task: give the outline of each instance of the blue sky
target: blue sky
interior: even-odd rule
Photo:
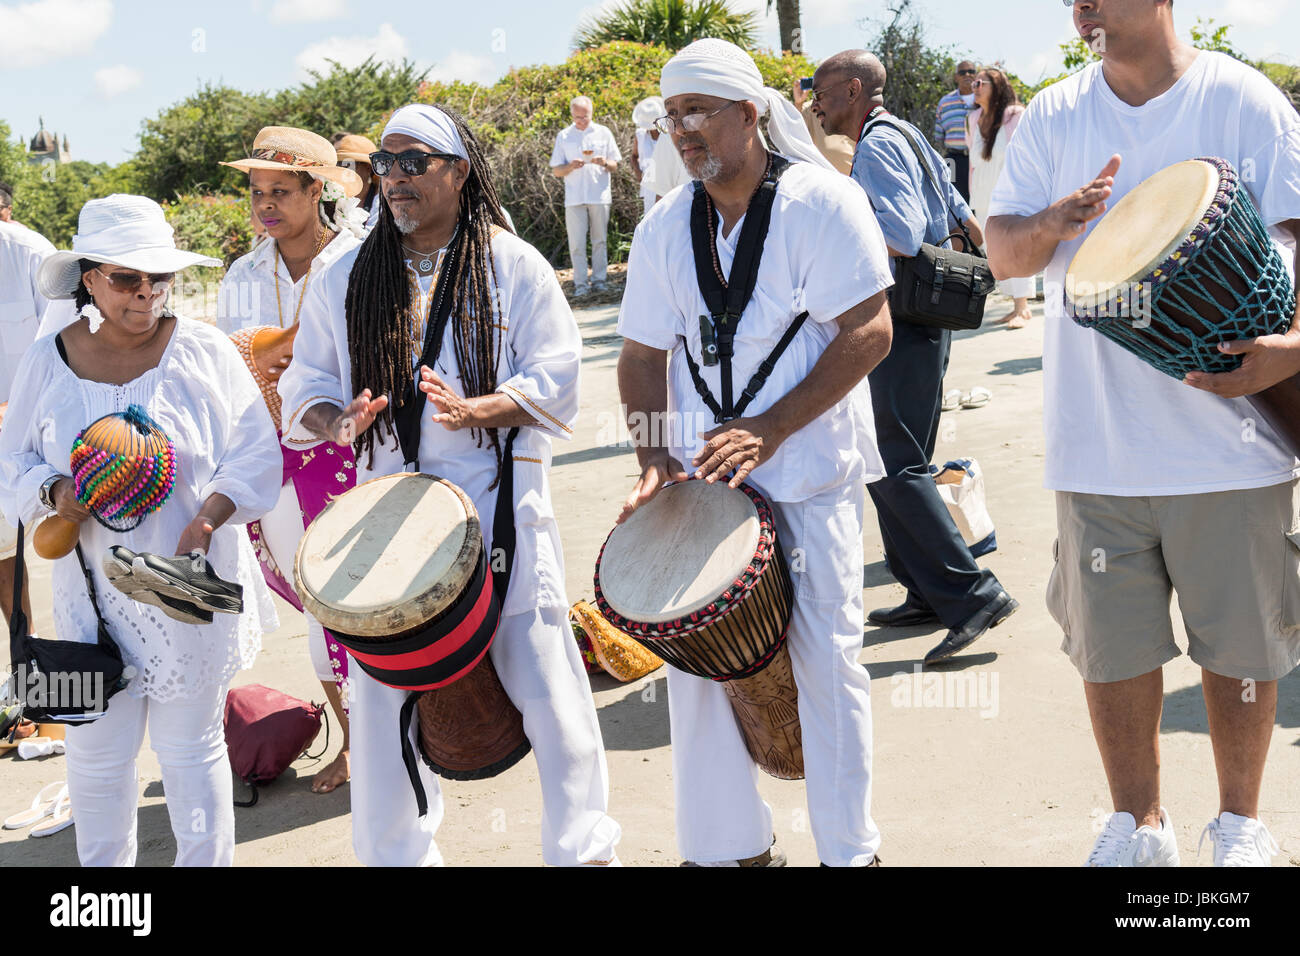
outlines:
[[[577,22],[615,0],[495,0],[371,3],[362,0],[223,0],[214,3],[167,0],[0,0],[0,116],[15,133],[30,137],[44,115],[47,127],[68,135],[75,158],[118,163],[133,152],[141,120],[193,91],[201,81],[222,82],[248,90],[277,90],[303,78],[303,68],[326,57],[356,62],[372,52],[433,66],[433,77],[491,81],[513,66],[563,60]],[[1069,11],[1057,0],[918,0],[935,43],[950,45],[982,62],[1001,62],[1030,81],[1060,68],[1059,43],[1073,35]],[[1235,25],[1230,37],[1251,56],[1300,62],[1300,0],[1177,0],[1176,19],[1183,34],[1202,15]],[[885,0],[802,0],[805,49],[815,59],[866,42],[873,32],[864,19],[886,16]],[[764,43],[777,46],[776,13],[764,18]],[[765,0],[732,0],[734,5],[764,12]]]

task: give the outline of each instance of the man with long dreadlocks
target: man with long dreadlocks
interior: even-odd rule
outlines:
[[[577,412],[581,337],[551,267],[537,251],[508,230],[482,151],[460,116],[433,106],[412,105],[395,111],[371,160],[381,182],[381,204],[375,230],[307,294],[292,366],[281,378],[285,443],[301,447],[321,440],[355,444],[360,481],[404,471],[399,403],[415,383],[428,399],[419,423],[418,470],[448,479],[466,492],[479,512],[489,554],[498,485],[504,469],[512,468],[516,541],[513,570],[490,656],[536,752],[543,799],[543,860],[552,865],[613,863],[621,828],[607,814],[608,782],[602,737],[580,655],[569,632],[560,540],[550,501],[548,475],[552,435],[567,439]],[[433,838],[443,813],[437,778],[419,765],[429,811],[419,816],[396,727],[406,694],[358,672],[354,691],[352,800],[354,847],[361,862],[372,865],[436,865],[442,860]],[[427,324],[446,312],[434,306],[440,290],[452,298],[437,360],[417,367]],[[510,460],[503,460],[507,431],[517,428]]]

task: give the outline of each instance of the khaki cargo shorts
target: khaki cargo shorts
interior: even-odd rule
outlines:
[[[1300,483],[1299,479],[1265,488],[1173,496],[1135,497],[1056,492],[1058,538],[1054,546],[1055,562],[1046,595],[1048,609],[1065,633],[1062,648],[1087,682],[1113,682],[1144,675],[1182,653],[1173,638],[1170,593],[1177,592],[1192,660],[1213,673],[1228,677],[1275,681],[1289,673],[1300,660]]]
[[[16,557],[17,529],[7,523],[4,517],[0,515],[0,561]]]

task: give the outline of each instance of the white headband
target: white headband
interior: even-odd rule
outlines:
[[[440,152],[458,156],[463,159],[468,159],[467,151],[459,132],[449,116],[439,108],[430,105],[416,104],[402,107],[393,113],[381,136],[381,140],[391,134],[402,134],[414,138]]]
[[[795,160],[813,163],[827,169],[834,169],[812,142],[801,114],[787,99],[774,89],[765,86],[761,75],[752,58],[741,48],[724,40],[708,38],[695,41],[680,50],[661,70],[661,93],[665,99],[686,94],[700,94],[734,101],[745,100],[753,104],[760,115],[770,113],[768,129],[777,151]]]

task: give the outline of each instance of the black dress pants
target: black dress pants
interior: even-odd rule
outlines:
[[[877,511],[889,571],[908,591],[907,604],[933,610],[946,627],[959,627],[998,595],[1002,587],[992,572],[978,567],[939,494],[928,467],[935,448],[941,412],[943,378],[948,364],[951,332],[896,321],[890,353],[869,375],[878,445],[887,476],[867,486]]]

